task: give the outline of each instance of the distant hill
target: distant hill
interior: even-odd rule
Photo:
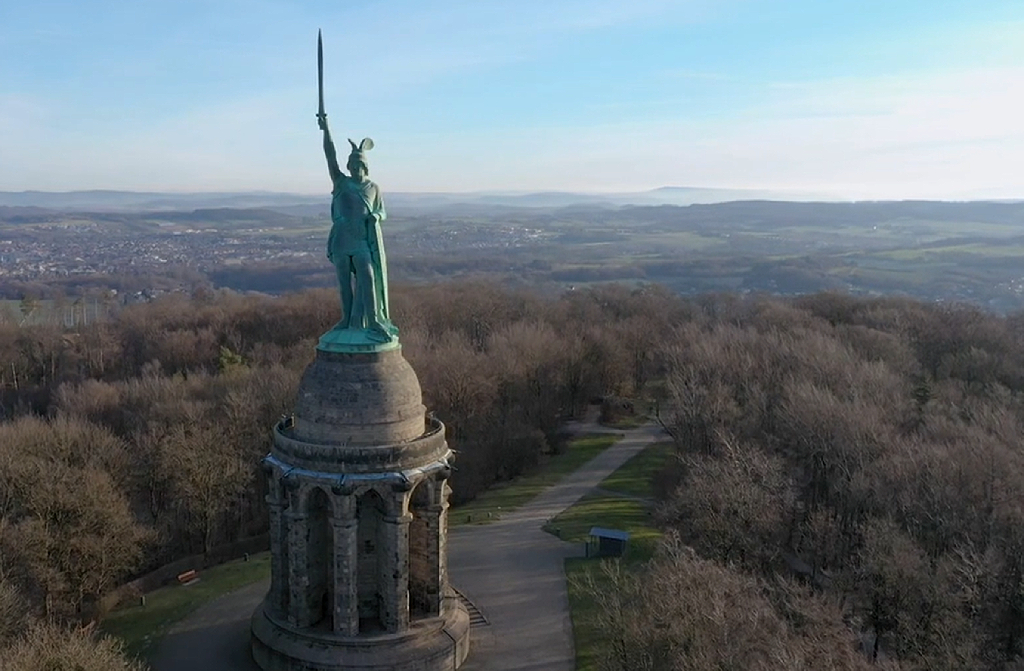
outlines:
[[[554,216],[585,220],[591,226],[659,225],[671,230],[718,230],[722,232],[790,227],[822,227],[832,230],[846,226],[867,227],[883,224],[912,225],[928,222],[957,223],[957,235],[971,230],[973,225],[990,223],[1010,226],[1024,234],[1024,201],[986,201],[964,202],[922,201],[803,202],[770,200],[741,200],[683,205],[656,203],[616,204],[609,200],[573,201],[570,194],[540,194],[485,198],[472,202],[459,201],[446,194],[398,194],[388,199],[388,210],[398,218],[414,218],[421,214],[442,219],[481,218],[485,220],[508,217],[524,222]],[[301,224],[304,218],[327,218],[330,200],[325,198],[310,204],[186,207],[184,197],[176,209],[142,208],[106,209],[100,205],[73,207],[70,203],[79,202],[69,194],[55,194],[57,203],[67,203],[66,207],[15,206],[5,205],[0,191],[0,223],[17,225],[63,221],[66,217],[110,223],[156,225],[161,222],[204,225],[229,230],[240,226],[289,227]],[[242,202],[242,194],[233,195]]]
[[[489,192],[441,193],[385,192],[386,204],[392,208],[427,210],[461,205],[530,208],[555,208],[580,205],[614,207],[629,205],[674,205],[707,204],[741,200],[837,201],[841,199],[823,194],[734,189],[715,189],[691,187],[664,187],[648,191],[613,193],[538,192]],[[308,216],[323,212],[330,198],[329,194],[295,194],[257,191],[252,192],[169,193],[102,190],[62,192],[33,191],[11,192],[0,191],[0,207],[34,207],[66,211],[122,211],[126,212],[223,208],[253,209],[266,208],[298,216]]]
[[[104,211],[191,210],[209,208],[266,208],[319,203],[330,195],[323,196],[264,192],[210,193],[171,193],[95,190],[91,191],[53,192],[42,191],[0,192],[0,206],[21,207],[40,207],[53,210]]]

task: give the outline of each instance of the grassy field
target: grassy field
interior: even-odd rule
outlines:
[[[573,439],[562,454],[551,457],[536,473],[521,477],[488,490],[469,503],[452,509],[449,514],[449,525],[454,526],[469,523],[486,523],[498,519],[501,515],[517,508],[580,467],[616,442],[621,436],[604,434],[583,436]]]
[[[662,254],[666,246],[672,246],[684,251],[703,251],[715,248],[726,248],[728,243],[727,238],[705,236],[698,233],[685,231],[668,231],[664,232],[650,232],[638,241],[630,241],[634,246],[645,250],[649,249]]]
[[[647,559],[652,555],[660,534],[653,526],[650,505],[638,500],[603,494],[591,494],[583,498],[577,503],[554,518],[545,526],[545,530],[568,542],[581,543],[586,542],[589,530],[594,526],[626,531],[630,533],[627,554],[631,559]]]
[[[576,658],[576,671],[596,671],[600,668],[599,663],[601,650],[599,642],[603,634],[594,624],[599,606],[593,597],[581,586],[580,581],[584,580],[589,573],[602,583],[600,568],[594,560],[579,558],[570,558],[565,560],[565,572],[568,583],[569,600],[573,626],[573,633]]]
[[[649,417],[642,415],[617,418],[617,419],[607,422],[601,422],[602,426],[622,430],[628,430],[637,428],[645,424],[649,421]]]
[[[653,496],[652,483],[657,473],[662,470],[668,460],[675,451],[674,444],[670,441],[662,441],[650,445],[605,479],[599,486],[603,489],[639,497],[649,497]]]
[[[600,485],[602,489],[620,492],[625,496],[606,494],[588,495],[553,519],[544,529],[570,542],[585,542],[590,528],[596,526],[624,530],[630,533],[629,548],[624,561],[627,568],[635,569],[652,556],[661,533],[653,525],[650,506],[641,499],[649,499],[653,493],[653,477],[671,455],[673,450],[671,442],[658,442],[649,446],[607,477]],[[599,667],[602,633],[593,625],[600,606],[583,587],[581,582],[589,573],[600,587],[608,579],[601,573],[601,562],[617,560],[602,560],[571,558],[565,561],[576,654],[576,671],[596,671]]]
[[[270,573],[270,556],[268,551],[250,557],[249,561],[237,560],[201,571],[199,581],[188,585],[173,584],[148,593],[145,598],[145,605],[135,604],[114,610],[101,622],[101,631],[124,640],[128,652],[143,659],[148,659],[155,650],[159,641],[173,625],[201,606],[224,594],[269,577]]]
[[[997,245],[990,243],[969,243],[939,247],[930,247],[894,250],[876,253],[877,255],[899,260],[912,260],[916,261],[933,259],[954,254],[970,254],[996,258],[1005,257],[1017,257],[1024,256],[1024,245],[1016,244]]]

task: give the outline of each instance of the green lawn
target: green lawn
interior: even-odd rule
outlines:
[[[618,418],[609,422],[601,422],[602,425],[611,428],[622,430],[628,430],[637,428],[644,425],[649,421],[647,417],[642,415]]]
[[[598,606],[594,599],[582,589],[578,581],[583,580],[588,572],[594,575],[596,581],[600,585],[602,576],[599,565],[593,560],[578,558],[567,558],[565,562],[565,572],[568,584],[568,593],[573,626],[573,633],[576,657],[576,671],[595,671],[599,670],[600,647],[598,643],[602,637],[602,633],[594,624],[598,611]]]
[[[147,593],[145,606],[136,604],[119,608],[108,614],[101,624],[101,631],[124,640],[128,652],[145,660],[155,651],[158,642],[171,626],[211,600],[262,579],[268,578],[270,573],[270,556],[268,551],[250,557],[249,561],[237,560],[201,571],[199,581],[185,586],[174,584]]]
[[[517,508],[532,499],[544,490],[579,468],[620,439],[618,435],[599,434],[579,437],[571,441],[564,452],[549,459],[537,472],[494,487],[464,505],[452,509],[449,514],[449,526],[455,526],[468,523],[486,523],[498,519],[501,515]]]
[[[627,554],[630,558],[643,559],[650,558],[661,534],[653,526],[650,506],[637,500],[602,494],[594,494],[586,496],[574,505],[557,516],[544,526],[544,530],[572,543],[584,543],[592,526],[598,526],[612,529],[628,531],[630,535]]]
[[[665,465],[674,452],[674,445],[670,440],[654,443],[632,458],[603,481],[599,486],[604,489],[640,497],[649,497],[653,496],[652,485],[655,476]]]
[[[891,250],[874,253],[874,256],[906,261],[920,261],[944,255],[957,254],[972,254],[995,258],[1018,257],[1024,255],[1024,245],[1010,243],[1003,245],[990,242],[972,242],[961,244],[952,244],[940,247],[919,247]]]

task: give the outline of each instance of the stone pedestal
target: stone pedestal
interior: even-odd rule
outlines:
[[[335,671],[340,669],[422,671],[458,668],[468,652],[469,617],[449,588],[445,553],[451,452],[445,442],[443,424],[425,419],[417,376],[397,349],[372,353],[320,352],[302,377],[294,416],[275,427],[273,451],[264,460],[271,520],[272,583],[269,593],[252,618],[252,656],[266,671]]]

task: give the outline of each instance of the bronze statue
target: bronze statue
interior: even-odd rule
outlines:
[[[340,168],[324,108],[322,38],[318,35],[319,110],[317,114],[318,125],[323,132],[323,145],[333,185],[331,211],[332,226],[327,243],[327,257],[335,266],[341,294],[342,318],[338,325],[323,338],[328,338],[333,332],[355,330],[361,332],[362,338],[352,339],[356,334],[335,334],[334,341],[341,337],[344,342],[355,345],[362,339],[375,343],[389,343],[397,340],[398,330],[390,320],[386,258],[382,241],[380,223],[387,217],[378,185],[369,179],[366,153],[375,145],[369,137],[357,145],[350,139],[351,150],[347,162],[348,176]]]

